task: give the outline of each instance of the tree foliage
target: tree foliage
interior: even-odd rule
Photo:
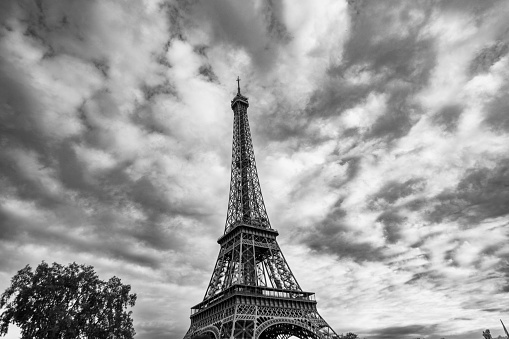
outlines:
[[[79,265],[75,263],[65,266],[55,263],[51,266],[43,262],[33,271],[29,265],[19,271],[11,280],[11,284],[0,297],[0,308],[4,310],[0,317],[0,336],[6,335],[10,323],[17,325],[21,329],[22,339],[29,338],[65,339],[76,338],[133,338],[135,333],[132,322],[131,311],[127,312],[127,306],[135,306],[136,294],[129,294],[131,285],[123,285],[118,277],[113,277],[106,281],[99,280],[92,266]]]
[[[339,335],[339,338],[344,339],[357,339],[358,337],[358,335],[354,333],[350,332],[348,333]]]

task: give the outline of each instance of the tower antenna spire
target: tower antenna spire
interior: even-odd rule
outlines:
[[[238,93],[240,96],[240,79],[238,75],[236,82],[237,80],[238,84]]]

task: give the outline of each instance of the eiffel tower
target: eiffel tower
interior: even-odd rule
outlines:
[[[271,227],[264,203],[258,178],[247,112],[249,106],[248,99],[240,93],[240,79],[238,78],[238,92],[231,102],[234,118],[230,192],[224,235],[219,238],[220,252],[203,301],[191,308],[191,326],[183,339],[189,339],[197,335],[206,336],[212,339],[240,338],[245,339],[287,339],[292,336],[301,338],[338,339],[337,335],[317,311],[314,293],[302,290],[289,267],[276,240],[278,232]]]

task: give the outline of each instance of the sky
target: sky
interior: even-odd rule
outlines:
[[[202,301],[220,248],[216,241],[224,232],[229,189],[233,116],[230,106],[240,76],[242,93],[250,99],[249,116],[261,188],[272,226],[279,231],[278,242],[302,289],[316,293],[318,311],[337,333],[354,332],[368,339],[461,339],[481,338],[486,327],[496,336],[503,334],[499,319],[509,321],[509,2],[464,0],[432,1],[250,1],[1,0],[0,9],[0,291],[6,289],[12,276],[27,264],[36,267],[41,261],[92,265],[103,281],[117,275],[139,296],[133,311],[136,339],[181,339],[189,327],[190,308]],[[6,338],[17,338],[19,331],[13,327]]]

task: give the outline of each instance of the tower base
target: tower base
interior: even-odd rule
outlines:
[[[240,339],[284,339],[294,336],[301,338],[332,339],[339,338],[317,311],[313,293],[244,285],[235,285],[221,293],[204,301],[192,308],[191,326],[183,339],[189,339],[197,335],[206,335],[213,339],[227,339],[231,338]]]

